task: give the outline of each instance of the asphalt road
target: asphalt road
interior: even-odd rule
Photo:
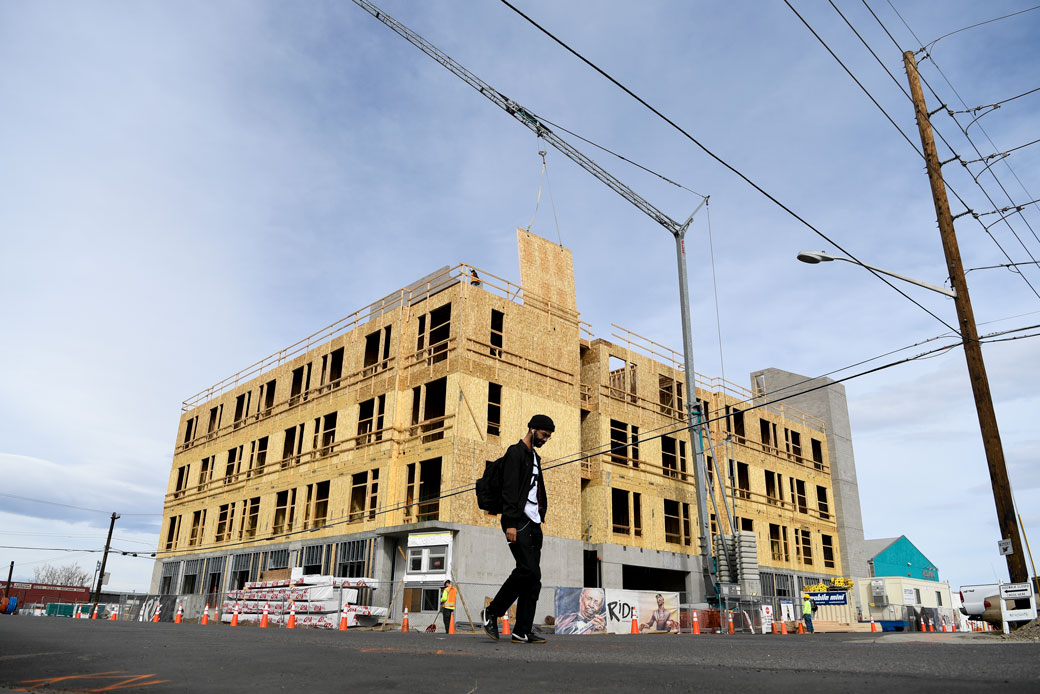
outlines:
[[[347,632],[296,629],[160,624],[7,616],[0,618],[0,691],[75,692],[305,692],[445,692],[467,694],[498,692],[744,692],[877,692],[1040,691],[1040,642],[1008,643],[994,636],[971,634],[829,634],[777,636],[719,635],[549,636],[546,645],[514,645],[507,641],[493,642],[481,633],[452,635],[351,630]]]

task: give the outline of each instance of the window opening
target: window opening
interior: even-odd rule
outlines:
[[[504,313],[497,310],[491,309],[490,335],[489,339],[491,347],[490,352],[491,356],[498,358],[502,358],[504,339]]]
[[[281,491],[276,494],[276,505],[272,527],[272,535],[276,535],[291,532],[293,526],[296,501],[296,488]]]
[[[501,409],[502,387],[501,385],[489,382],[488,387],[487,426],[487,435],[500,436],[501,420]]]

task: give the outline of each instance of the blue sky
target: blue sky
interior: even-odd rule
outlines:
[[[122,513],[113,546],[130,551],[154,550],[181,402],[217,381],[442,265],[466,262],[518,281],[514,229],[531,221],[541,179],[542,141],[351,2],[0,2],[0,104],[0,229],[6,261],[0,280],[0,475],[0,562],[27,579],[38,564],[78,562],[92,571],[97,555],[7,547],[99,548],[112,510]],[[517,6],[864,262],[942,285],[946,270],[922,159],[783,2],[517,2]],[[691,142],[499,2],[382,0],[381,6],[500,91],[540,115],[711,198],[687,235],[697,372],[747,386],[749,371],[770,366],[810,375],[823,374],[944,333],[948,328],[865,271],[843,262],[811,267],[794,260],[799,249],[837,250],[720,165]],[[867,538],[907,535],[954,586],[1007,576],[963,352],[953,351],[846,382]],[[612,322],[674,348],[681,347],[672,238],[664,230],[560,154],[547,152],[551,202],[545,191],[532,230],[574,250],[579,309],[597,336],[610,339]],[[889,78],[829,3],[791,1],[915,144],[918,139],[900,54],[958,29],[1032,6],[1026,2],[836,2],[896,79]],[[1036,88],[1040,10],[944,37],[920,70],[945,103],[957,110],[992,103]],[[1027,532],[1040,537],[1039,411],[1040,339],[987,344],[985,354],[1012,483]],[[970,271],[971,295],[982,334],[1040,322],[1039,269]],[[956,221],[967,268],[1009,263],[1040,259],[1040,217],[1034,204],[1002,226],[994,215]],[[969,130],[983,157],[1036,140],[1040,92],[1006,103]],[[701,199],[572,138],[573,143],[673,218],[685,219]],[[1040,197],[1040,144],[1017,151],[992,167],[1017,205]],[[111,561],[112,588],[147,590],[151,562],[119,556]],[[994,208],[956,161],[944,167],[951,184],[978,214]],[[956,324],[952,301],[907,284],[903,290],[949,324]],[[933,121],[964,159],[979,158],[947,114]],[[988,173],[978,178],[1000,208],[1011,204]],[[865,6],[873,9],[901,48],[887,36]],[[866,366],[918,354],[925,345]]]

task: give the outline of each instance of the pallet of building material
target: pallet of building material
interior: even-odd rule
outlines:
[[[241,614],[255,614],[262,613],[266,605],[269,613],[289,613],[290,602],[272,601],[246,601],[224,602],[223,613],[233,613],[236,606]],[[337,599],[331,600],[307,602],[295,602],[295,612],[300,613],[325,613],[338,612],[341,606]]]
[[[279,588],[291,586],[321,586],[326,585],[334,587],[365,587],[373,589],[378,588],[378,580],[366,577],[342,578],[316,574],[297,576],[293,579],[284,579],[269,581],[255,581],[247,582],[244,587],[248,590],[272,588]]]
[[[337,599],[342,595],[344,600],[349,603],[357,602],[358,593],[356,589],[350,588],[337,588],[329,585],[327,586],[309,586],[238,590],[228,591],[226,595],[228,600],[259,600],[286,601],[290,600],[301,601]]]
[[[333,629],[338,629],[341,621],[341,614],[328,613],[324,614],[296,614],[296,627],[302,627]],[[348,611],[346,616],[348,628],[361,627],[374,627],[380,625],[380,619],[378,615],[370,615]],[[262,615],[252,614],[239,614],[239,624],[246,625],[258,625]],[[284,626],[288,619],[288,615],[284,614],[269,615],[269,625],[280,627]],[[221,622],[226,624],[231,622],[232,615],[226,613],[221,615]],[[371,608],[375,610],[382,610],[385,614],[385,608]]]

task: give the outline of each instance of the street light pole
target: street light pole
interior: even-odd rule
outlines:
[[[913,52],[908,51],[903,54],[936,210],[939,229],[950,275],[966,359],[987,459],[994,499],[1002,538],[1011,540],[1013,551],[1006,558],[1010,581],[1015,582],[1026,582],[1028,577],[1003,451],[983,357],[950,210],[930,122]]]
[[[802,251],[797,254],[797,259],[808,264],[813,264],[838,260],[858,265],[878,273],[893,277],[944,295],[954,299],[957,295],[955,290],[937,286],[903,275],[841,256],[835,256],[824,252],[808,251]]]

